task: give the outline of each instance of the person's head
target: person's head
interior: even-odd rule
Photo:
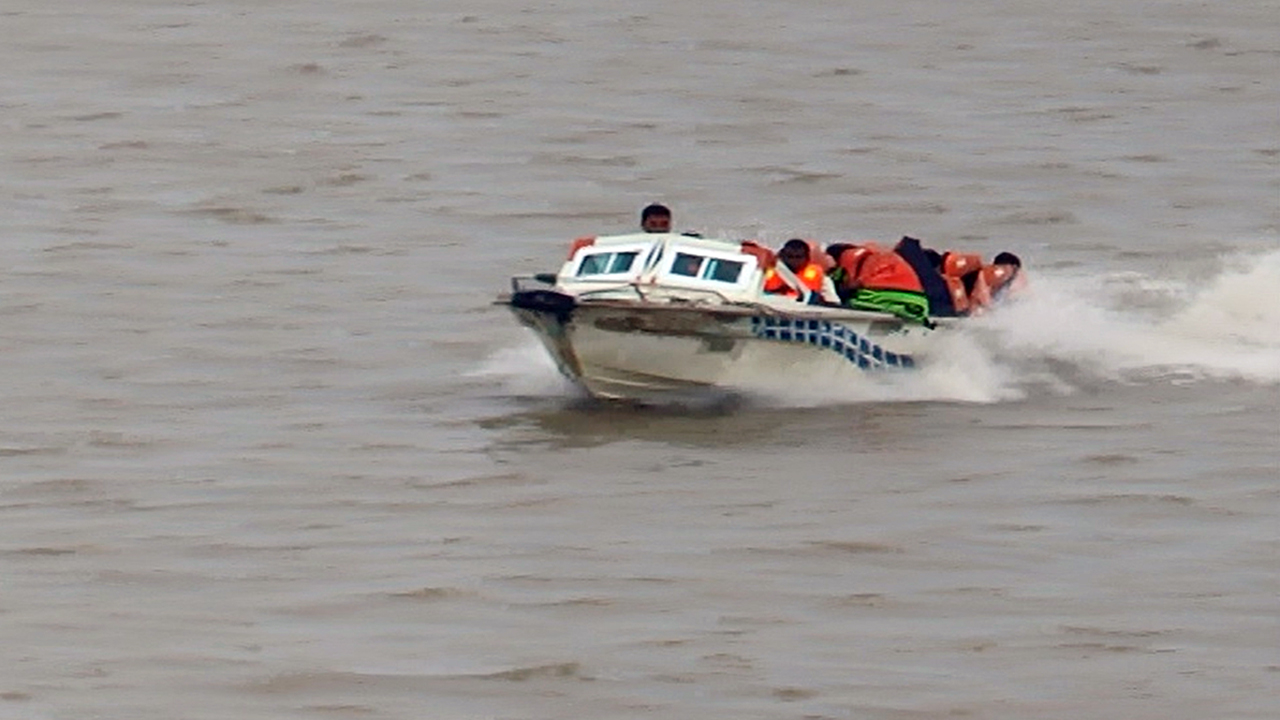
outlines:
[[[671,211],[664,205],[655,203],[647,206],[641,212],[641,226],[644,231],[650,233],[666,233],[671,231]]]
[[[834,243],[826,246],[825,251],[833,260],[838,261],[844,251],[855,246],[850,243]]]
[[[802,239],[790,239],[783,245],[778,254],[778,259],[793,272],[800,272],[810,262],[810,251],[809,244]]]
[[[993,264],[998,265],[1011,265],[1020,268],[1021,264],[1020,258],[1015,254],[1008,252],[1002,252],[997,254],[993,260]]]

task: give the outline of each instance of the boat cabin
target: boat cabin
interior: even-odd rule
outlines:
[[[755,301],[760,300],[763,275],[775,262],[773,252],[754,244],[673,234],[638,233],[625,235],[581,238],[574,241],[568,258],[557,275],[556,284],[565,291],[579,296],[633,298],[664,295],[692,300]]]

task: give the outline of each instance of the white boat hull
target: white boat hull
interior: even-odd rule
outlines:
[[[734,306],[696,307],[638,301],[581,302],[555,293],[541,293],[543,299],[554,296],[552,302],[538,303],[536,298],[514,298],[509,303],[520,321],[536,333],[563,374],[594,397],[646,402],[664,402],[700,394],[745,392],[780,388],[797,373],[846,380],[913,367],[917,356],[927,350],[933,330],[885,315],[834,308],[813,308],[785,314],[772,309]]]

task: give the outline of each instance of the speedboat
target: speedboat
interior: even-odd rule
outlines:
[[[770,250],[754,243],[675,234],[645,233],[575,239],[559,272],[512,277],[510,292],[497,300],[537,335],[562,374],[594,398],[661,404],[704,392],[747,393],[763,388],[776,388],[798,374],[842,380],[911,369],[926,359],[937,335],[960,320],[955,317],[918,318],[821,302]],[[764,292],[765,278],[772,270],[792,289],[788,293]]]

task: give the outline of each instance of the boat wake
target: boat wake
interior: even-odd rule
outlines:
[[[790,372],[784,367],[768,377],[741,378],[753,387],[748,401],[766,406],[801,407],[874,402],[947,402],[992,403],[1015,400],[1042,393],[1067,394],[1110,383],[1241,381],[1266,385],[1280,383],[1280,304],[1271,300],[1280,284],[1280,253],[1223,258],[1218,274],[1199,280],[1171,279],[1131,272],[1087,275],[1048,271],[1034,273],[1031,285],[1020,297],[988,315],[968,321],[962,329],[945,337],[937,358],[911,372],[872,373],[851,384],[848,379]],[[519,345],[496,352],[470,374],[499,384],[498,392],[509,396],[578,398],[531,333]]]
[[[1264,384],[1280,383],[1280,304],[1270,301],[1280,280],[1280,254],[1280,250],[1265,256],[1225,258],[1220,273],[1200,281],[1164,279],[1133,273],[1089,277],[1040,275],[1027,296],[975,324],[974,331],[988,336],[984,345],[1025,382],[1028,367],[1059,367],[1068,370],[1055,376],[1069,387],[1071,379],[1135,382],[1164,381],[1236,380]]]

